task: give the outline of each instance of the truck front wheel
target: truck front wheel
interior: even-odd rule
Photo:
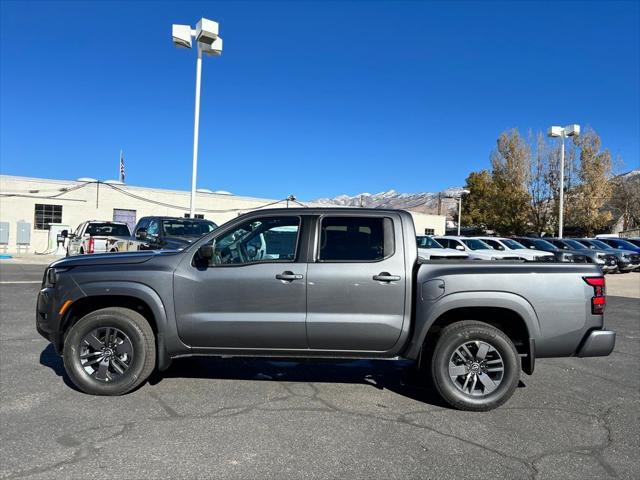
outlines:
[[[139,313],[127,308],[113,307],[93,311],[76,322],[69,331],[65,339],[63,354],[65,368],[72,382],[83,392],[95,395],[121,395],[133,390],[147,379],[155,367],[156,351],[154,334],[147,320]]]
[[[520,375],[520,363],[517,351],[511,340],[500,330],[485,323],[474,321],[462,321],[451,324],[443,329],[437,341],[431,357],[430,370],[434,386],[442,398],[454,408],[472,411],[488,411],[501,405],[511,397],[518,383]]]

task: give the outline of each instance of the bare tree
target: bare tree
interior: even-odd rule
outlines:
[[[577,217],[575,222],[587,235],[591,235],[603,229],[612,220],[612,214],[604,208],[611,197],[611,186],[609,181],[611,176],[612,162],[610,152],[606,149],[601,151],[601,139],[594,130],[588,129],[582,136],[574,137],[574,144],[580,149],[578,177],[581,184],[574,189],[576,196],[576,209]]]
[[[544,135],[539,131],[536,137],[535,149],[530,164],[530,172],[527,179],[527,187],[530,198],[530,207],[529,220],[532,228],[537,234],[541,235],[546,232],[550,225],[553,215],[553,188],[551,170],[551,152],[546,143]]]
[[[520,135],[517,129],[513,129],[507,132],[503,132],[497,139],[497,148],[492,155],[491,159],[492,165],[492,178],[497,197],[494,203],[494,210],[497,230],[504,234],[511,233],[523,233],[527,230],[529,206],[529,193],[527,189],[527,182],[530,171],[531,155],[531,148]]]

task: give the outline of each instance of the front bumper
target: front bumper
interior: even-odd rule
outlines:
[[[578,357],[588,357],[607,356],[614,350],[616,334],[614,331],[602,330],[592,330],[584,338],[581,346],[578,351]]]
[[[51,288],[42,288],[38,294],[36,314],[36,328],[37,332],[52,343],[56,351],[59,352],[60,341],[59,326],[60,317],[58,313],[58,302],[55,289]]]

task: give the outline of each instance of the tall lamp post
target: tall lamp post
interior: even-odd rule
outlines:
[[[458,198],[458,218],[457,235],[460,236],[461,234],[461,213],[462,199],[465,194],[469,194],[470,192],[471,191],[465,189],[460,192],[461,193],[457,196]]]
[[[548,137],[561,137],[560,164],[560,179],[559,202],[559,220],[558,237],[563,239],[563,214],[564,192],[564,160],[565,152],[564,139],[568,136],[578,136],[580,132],[580,126],[576,124],[572,124],[564,127],[553,126],[548,129]]]
[[[172,35],[174,45],[181,48],[192,48],[192,38],[195,38],[197,45],[195,100],[194,129],[193,150],[191,191],[190,202],[190,217],[195,218],[195,205],[198,151],[201,75],[202,55],[217,56],[221,55],[222,51],[222,38],[218,36],[218,23],[204,18],[200,18],[194,30],[188,25],[172,24]]]

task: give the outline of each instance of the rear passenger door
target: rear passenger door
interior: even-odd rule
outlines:
[[[406,286],[404,253],[400,216],[393,214],[384,216],[328,215],[317,218],[314,254],[307,268],[307,337],[310,349],[329,350],[388,351],[395,345],[400,335],[404,321]]]

